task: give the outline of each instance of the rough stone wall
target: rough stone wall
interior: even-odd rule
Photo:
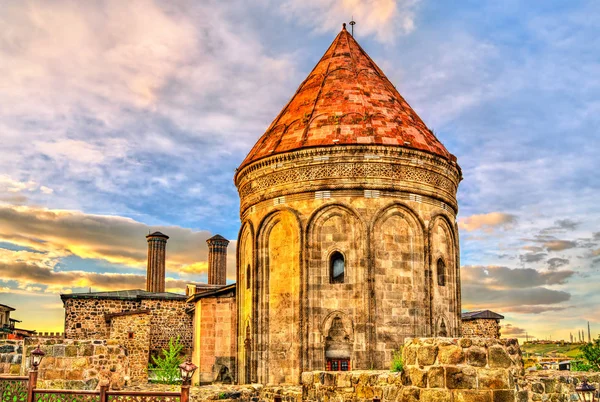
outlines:
[[[69,298],[64,300],[65,314],[65,339],[110,339],[110,327],[105,318],[105,314],[141,310],[150,310],[150,337],[151,353],[158,353],[167,346],[170,338],[180,336],[180,340],[188,351],[192,346],[192,316],[186,313],[187,304],[185,300],[157,300],[151,299],[129,300],[81,298]]]
[[[148,312],[144,313],[118,316],[111,318],[110,339],[115,340],[126,349],[129,359],[129,373],[131,383],[144,383],[148,381],[148,365],[150,349],[150,314]]]
[[[471,338],[475,337],[494,338],[500,338],[500,324],[494,319],[476,319],[472,320],[466,320],[462,321],[462,336]]]
[[[373,146],[306,149],[265,159],[245,167],[237,174],[236,183],[240,194],[242,226],[239,237],[237,282],[239,299],[238,358],[239,366],[238,377],[241,382],[299,383],[301,371],[325,369],[328,333],[334,320],[342,320],[350,348],[350,362],[353,369],[386,368],[406,337],[439,335],[456,336],[460,334],[460,289],[458,235],[456,224],[456,191],[460,175],[456,167],[441,158],[416,151]],[[336,252],[342,253],[345,261],[345,283],[330,283],[331,256]],[[438,283],[438,260],[443,262],[442,281]]]
[[[25,344],[25,353],[23,357],[22,375],[29,371],[29,357],[32,350],[36,348],[39,343],[42,350],[46,353],[39,368],[38,381],[38,388],[65,389],[95,389],[102,377],[115,377],[115,386],[129,377],[129,359],[124,349],[117,340],[68,340],[28,338]]]
[[[518,402],[558,401],[575,401],[579,400],[575,389],[581,382],[586,377],[589,384],[594,386],[597,390],[600,389],[600,373],[596,372],[592,373],[545,370],[543,371],[528,373],[525,377],[518,379]]]
[[[23,340],[0,340],[0,374],[18,375],[21,373],[21,369],[23,354]]]
[[[193,359],[199,368],[193,382],[203,384],[217,382],[235,382],[236,368],[236,301],[235,297],[206,297],[198,300],[196,304],[195,321],[195,329],[196,333]]]

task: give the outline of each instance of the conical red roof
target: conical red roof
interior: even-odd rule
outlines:
[[[407,147],[432,153],[453,161],[457,160],[437,139],[377,66],[344,27],[316,66],[241,164],[240,169],[253,162],[265,157],[302,148],[343,145],[383,145]]]

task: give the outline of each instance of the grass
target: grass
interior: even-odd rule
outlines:
[[[524,343],[521,347],[524,357],[527,356],[531,357],[539,355],[546,357],[552,357],[552,356],[569,358],[570,359],[578,357],[581,353],[580,347],[583,345],[579,344],[566,344],[562,345],[558,344],[538,344]]]

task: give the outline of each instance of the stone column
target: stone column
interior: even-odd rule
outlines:
[[[151,292],[165,292],[165,267],[166,245],[169,237],[159,232],[155,232],[146,236],[148,244],[147,273],[146,284],[146,291]]]
[[[227,249],[229,241],[223,237],[217,234],[207,240],[209,248],[208,261],[208,284],[222,285],[226,285],[227,255]]]

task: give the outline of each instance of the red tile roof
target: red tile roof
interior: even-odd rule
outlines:
[[[359,144],[398,146],[416,149],[432,153],[452,161],[456,160],[437,139],[382,72],[344,27],[337,36],[322,58],[264,134],[257,142],[241,165],[240,169],[253,162],[272,155],[308,147]]]

